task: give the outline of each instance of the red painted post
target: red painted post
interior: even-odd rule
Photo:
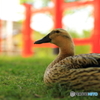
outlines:
[[[2,51],[2,42],[1,44],[2,40],[2,36],[1,38],[2,30],[2,20],[0,18],[0,54]]]
[[[92,36],[92,41],[93,47],[92,48],[92,52],[96,53],[100,53],[100,0],[94,0],[94,34]]]
[[[62,8],[63,4],[63,0],[54,0],[55,7],[54,8],[54,28],[62,28],[62,11],[63,13]]]
[[[23,25],[23,30],[22,34],[23,46],[22,55],[23,57],[27,57],[32,56],[33,52],[32,54],[32,45],[31,32],[32,31],[30,27],[31,15],[31,5],[29,4],[24,4],[24,5],[26,9],[25,13],[25,17],[26,17],[24,22]]]
[[[62,11],[63,0],[54,0],[55,7],[54,8],[54,28],[62,28],[62,17],[63,9]],[[58,48],[54,48],[54,54],[58,54],[59,50]]]

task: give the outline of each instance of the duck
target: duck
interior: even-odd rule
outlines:
[[[33,43],[35,44],[50,43],[54,44],[59,47],[59,55],[58,53],[57,58],[52,61],[47,67],[44,74],[44,83],[48,86],[54,84],[59,84],[64,85],[68,88],[75,90],[93,91],[100,91],[100,54],[98,53],[93,53],[83,54],[75,55],[74,49],[75,47],[73,40],[71,36],[66,30],[61,28],[58,28],[53,30],[41,39],[38,40]]]

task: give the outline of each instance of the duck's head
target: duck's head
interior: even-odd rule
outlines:
[[[35,44],[48,43],[49,43],[49,42],[54,44],[60,47],[61,47],[65,45],[69,45],[73,44],[73,42],[71,37],[66,30],[62,29],[58,28],[60,29],[55,29],[52,31],[47,35],[41,39],[36,41],[35,41],[34,45]]]

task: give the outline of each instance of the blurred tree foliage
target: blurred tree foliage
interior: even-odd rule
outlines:
[[[34,1],[32,0],[20,0],[21,5],[23,3],[32,3]]]
[[[33,4],[34,6],[34,2],[36,2],[40,1],[42,4],[41,3],[42,7],[44,7],[48,5],[48,3],[52,0],[20,0],[21,5],[22,3],[26,3]]]
[[[89,38],[90,37],[92,32],[91,31],[93,30],[83,30],[83,34],[82,35],[76,34],[78,33],[74,30],[69,29],[68,33],[71,34],[72,37],[75,38]]]
[[[87,38],[91,36],[92,30],[93,29],[86,29],[84,28],[80,34],[80,35],[76,32],[78,31],[67,26],[67,29],[69,33],[70,33],[73,38]],[[78,7],[73,9],[68,9],[64,11],[64,15],[69,15],[73,16],[75,14],[79,12],[86,11],[88,7],[89,6],[80,6],[82,7]],[[89,11],[88,11],[87,15],[87,19],[85,21],[87,22],[88,19],[91,18],[93,12],[91,11],[93,10]],[[78,0],[73,0],[73,1],[77,1]],[[71,22],[72,24],[74,23],[72,22]],[[66,0],[66,1],[67,1],[68,0]],[[70,1],[71,0],[69,0],[69,1]],[[82,0],[79,0],[80,1]],[[84,1],[85,1],[86,0],[84,0]],[[78,21],[78,20],[77,19],[77,21]],[[67,23],[67,22],[66,21],[66,23]]]

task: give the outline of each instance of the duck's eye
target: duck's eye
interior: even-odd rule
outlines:
[[[58,30],[54,32],[58,33],[61,31]]]

